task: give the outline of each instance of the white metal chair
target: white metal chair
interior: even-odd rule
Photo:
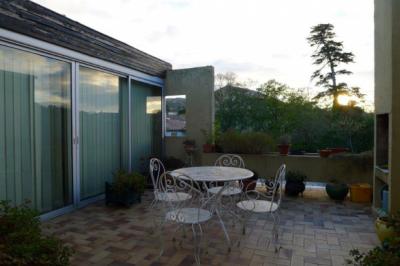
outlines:
[[[236,167],[241,168],[245,168],[245,164],[243,160],[239,155],[231,154],[225,154],[216,159],[215,166]],[[241,182],[238,182],[234,181],[236,182],[231,182],[227,188],[223,191],[222,192],[222,196],[229,196],[240,195],[242,192],[242,186]],[[209,184],[208,185],[208,190],[207,188],[208,193],[213,194],[217,194],[220,192],[219,191],[224,187],[215,182],[213,182]]]
[[[190,199],[183,201],[169,201],[164,205],[165,209],[165,217],[164,222],[160,225],[161,249],[160,256],[162,256],[164,249],[164,229],[165,223],[171,223],[176,224],[180,227],[191,226],[193,234],[194,246],[194,255],[196,264],[200,265],[200,261],[201,243],[203,235],[203,231],[202,224],[207,223],[212,217],[214,212],[212,203],[210,199],[204,195],[199,184],[187,175],[179,174],[179,176],[172,176],[169,172],[165,172],[160,176],[159,185],[162,193],[169,194],[175,194],[175,197],[179,198],[179,195],[183,193],[191,195]]]
[[[186,193],[180,192],[182,193],[171,193],[160,191],[160,187],[159,180],[161,175],[166,172],[163,163],[157,158],[151,158],[150,161],[150,175],[152,180],[153,188],[154,198],[150,206],[151,207],[152,207],[158,202],[180,201],[184,201],[190,199],[191,195]]]
[[[276,253],[279,249],[278,247],[279,227],[280,219],[279,212],[282,196],[283,189],[283,185],[282,183],[285,178],[286,168],[286,164],[281,165],[276,173],[274,181],[269,183],[265,183],[265,190],[261,191],[256,188],[252,190],[248,189],[242,195],[242,200],[235,205],[245,212],[245,218],[241,221],[243,221],[243,234],[245,234],[245,228],[248,216],[255,213],[258,214],[268,214],[272,217],[273,223],[272,235],[272,239],[275,245],[275,249]],[[248,184],[247,188],[249,188],[255,184],[251,184],[258,181],[253,181],[252,183]]]

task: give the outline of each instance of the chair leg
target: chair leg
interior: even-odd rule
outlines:
[[[274,244],[275,253],[278,253],[281,248],[281,247],[279,244],[279,227],[280,219],[279,214],[275,215],[274,213],[271,213],[271,215],[273,219],[273,224],[272,237],[272,241]]]
[[[159,235],[160,239],[158,240],[160,240],[160,244],[161,248],[160,249],[160,253],[158,259],[159,260],[163,254],[164,252],[164,224],[165,222],[163,221],[160,226],[160,230]]]
[[[201,233],[197,234],[195,226],[195,224],[192,224],[192,228],[194,244],[194,256],[196,264],[196,265],[200,265],[200,242],[199,244],[201,237]]]

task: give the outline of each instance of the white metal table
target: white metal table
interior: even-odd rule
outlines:
[[[222,188],[218,193],[213,196],[215,200],[216,205],[215,212],[218,218],[225,235],[226,239],[230,248],[231,244],[231,241],[226,229],[225,225],[221,217],[221,213],[220,212],[222,193],[229,187],[229,183],[235,181],[239,181],[250,178],[255,174],[251,171],[243,168],[230,167],[216,166],[201,166],[199,167],[194,167],[182,168],[172,171],[171,175],[178,177],[183,174],[190,177],[197,182],[223,182],[224,184]]]

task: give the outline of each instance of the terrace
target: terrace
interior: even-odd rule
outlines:
[[[228,230],[234,243],[241,239],[240,247],[233,245],[232,251],[228,254],[222,231],[216,222],[208,228],[204,236],[208,238],[208,248],[204,247],[201,257],[201,265],[344,265],[350,249],[357,248],[361,250],[367,250],[377,245],[378,241],[373,225],[373,218],[369,205],[352,203],[347,201],[341,205],[330,200],[325,196],[325,192],[317,189],[307,189],[303,198],[285,198],[282,203],[281,224],[282,233],[280,243],[282,247],[279,253],[275,253],[273,247],[270,243],[272,225],[271,220],[256,215],[251,218],[247,234],[242,237],[240,226],[229,226]],[[147,209],[152,198],[152,193],[146,193],[143,202],[128,209],[106,207],[103,202],[97,202],[75,212],[61,216],[45,223],[44,227],[48,233],[54,233],[76,250],[72,258],[72,265],[191,265],[195,263],[193,256],[193,245],[190,233],[186,239],[178,233],[176,243],[172,239],[175,227],[171,226],[167,228],[165,243],[165,253],[159,260],[160,245],[159,238],[156,234],[151,234],[152,220],[159,215],[160,209]],[[182,247],[177,243],[183,239]]]
[[[198,263],[193,255],[196,241],[191,232],[185,236],[177,231],[178,225],[167,225],[164,232],[165,240],[161,241],[159,232],[153,228],[153,222],[167,215],[159,205],[152,206],[155,197],[149,170],[149,159],[156,157],[166,161],[175,158],[167,170],[195,166],[212,166],[221,155],[231,153],[238,146],[234,141],[220,152],[202,149],[208,138],[215,130],[215,74],[212,66],[183,69],[173,69],[171,64],[103,34],[30,1],[0,1],[0,130],[0,160],[0,200],[6,200],[17,206],[30,199],[29,208],[37,210],[44,234],[57,236],[64,245],[74,248],[70,265],[192,265]],[[400,4],[375,0],[375,36],[376,98],[374,144],[374,151],[365,155],[347,153],[328,157],[315,153],[282,155],[277,152],[240,154],[247,168],[263,178],[273,178],[280,165],[286,165],[288,172],[301,172],[307,176],[308,185],[302,196],[290,197],[283,193],[285,181],[274,181],[272,191],[283,198],[279,205],[280,215],[277,251],[273,236],[275,232],[273,218],[259,213],[250,214],[245,235],[240,223],[227,212],[220,215],[213,209],[201,243],[200,258],[202,265],[289,265],[293,266],[330,265],[344,265],[351,249],[366,251],[380,244],[374,226],[377,215],[393,214],[400,209],[400,168],[396,161],[400,153],[398,126],[400,81],[395,74],[400,64],[400,55],[391,47],[399,47],[400,39],[396,31],[400,20]],[[128,208],[105,204],[106,190],[105,182],[113,182],[113,174],[119,170],[140,173],[147,178],[146,189],[141,200]],[[329,198],[324,187],[314,185],[327,183],[333,177],[344,184],[367,183],[373,191],[365,203],[355,203],[347,194],[344,201],[335,201]],[[0,237],[0,266],[6,247]],[[221,223],[225,225],[231,241],[229,247]],[[263,191],[263,183],[260,178],[254,191]],[[186,139],[195,142],[195,148],[182,144]],[[217,205],[223,203],[221,189],[216,199]],[[245,91],[249,97],[260,97],[259,93]],[[215,180],[227,188],[231,181]],[[159,257],[161,242],[165,243],[163,256]],[[204,185],[209,181],[199,180]]]

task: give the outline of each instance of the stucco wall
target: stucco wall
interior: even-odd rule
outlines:
[[[194,164],[199,164],[200,160],[200,156],[199,155],[202,150],[202,146],[205,141],[204,134],[200,131],[203,129],[208,132],[212,132],[214,121],[214,69],[212,66],[202,67],[167,71],[165,83],[165,96],[172,95],[186,95],[186,126],[187,128],[186,137],[165,137],[165,144],[166,156],[172,156],[186,161],[186,155],[183,149],[182,142],[186,139],[194,139],[196,142],[197,150],[194,157]]]
[[[399,162],[400,158],[400,1],[396,0],[392,0],[392,67],[392,88],[391,93],[392,107],[390,120],[389,137],[390,152],[389,157],[390,176],[389,181],[391,190],[390,195],[389,207],[392,213],[400,210],[400,166]]]
[[[375,0],[375,89],[375,109],[378,114],[391,112],[392,82],[392,11],[391,0]]]
[[[389,186],[389,211],[393,213],[400,210],[400,165],[398,161],[400,157],[400,63],[400,1],[394,0],[375,0],[375,110],[376,114],[389,113],[389,139],[388,143],[389,173],[386,178]],[[381,189],[385,183],[378,178],[374,178],[374,207],[381,207],[380,198]]]
[[[348,183],[367,183],[372,184],[373,169],[372,162],[368,165],[359,162],[348,158],[322,158],[318,156],[295,155],[283,156],[275,154],[251,155],[243,154],[245,155],[240,155],[243,159],[247,168],[255,171],[262,177],[272,177],[281,164],[286,163],[288,171],[299,171],[307,175],[308,179],[307,181],[322,182],[327,182],[332,178]],[[213,165],[216,159],[223,154],[213,153],[202,153],[201,157],[202,161],[202,165]]]

